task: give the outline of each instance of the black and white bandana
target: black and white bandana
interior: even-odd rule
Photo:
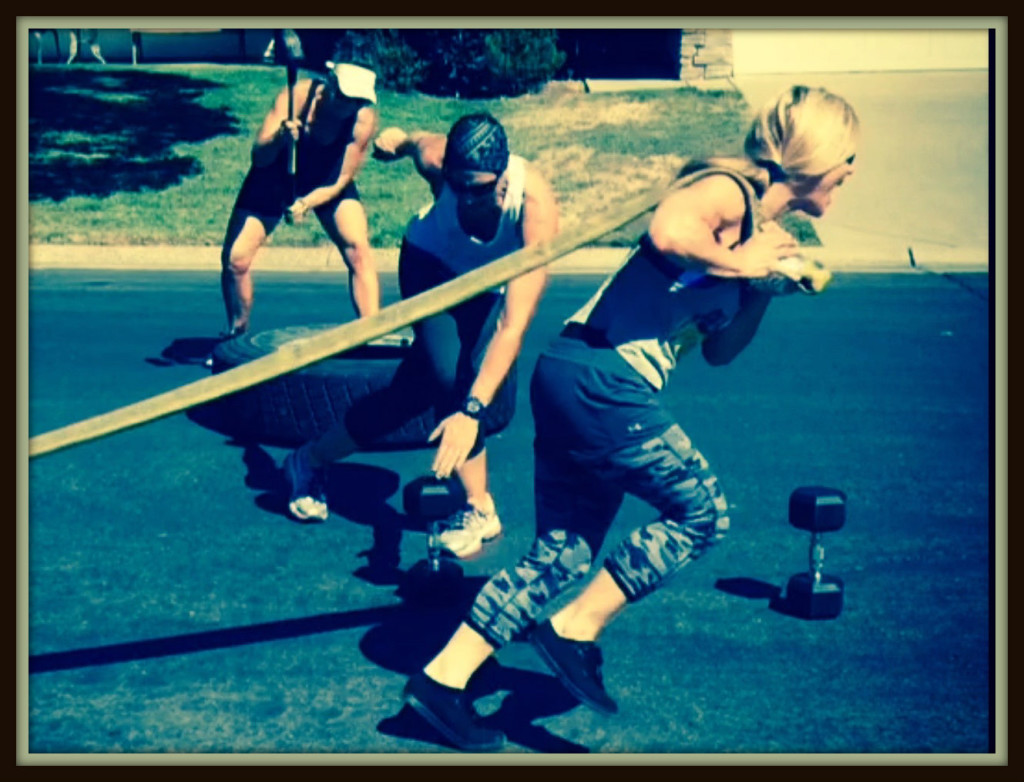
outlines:
[[[447,138],[444,166],[446,170],[478,171],[495,173],[500,176],[507,167],[510,153],[506,134],[501,124],[491,115],[483,113],[464,116],[452,126]]]

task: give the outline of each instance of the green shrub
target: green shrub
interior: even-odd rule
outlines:
[[[406,31],[405,36],[427,65],[427,70],[421,90],[429,94],[462,97],[484,97],[492,94],[488,84],[484,40],[487,31],[471,30],[443,30]]]
[[[533,91],[547,83],[562,66],[566,59],[566,54],[557,48],[557,33],[553,30],[532,30],[504,29],[495,31],[484,38],[488,70],[498,93],[502,95],[514,96]]]
[[[371,68],[378,74],[378,87],[399,92],[421,91],[430,95],[469,98],[513,97],[535,90],[554,78],[565,62],[566,54],[558,48],[558,36],[555,30],[531,29],[466,30],[460,29],[340,29],[336,30],[303,30],[303,48],[309,50],[313,67],[318,67],[321,60],[345,61]]]
[[[340,60],[369,67],[378,74],[378,87],[399,92],[410,92],[420,87],[428,69],[428,65],[419,54],[403,37],[398,29],[357,29],[341,31],[335,45],[336,57]]]
[[[429,65],[421,89],[430,94],[466,98],[513,97],[535,89],[550,80],[564,63],[566,55],[557,48],[557,33],[553,30],[517,29],[485,30],[462,30],[443,29],[422,31],[405,30],[403,36]]]

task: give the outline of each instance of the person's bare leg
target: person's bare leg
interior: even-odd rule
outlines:
[[[625,606],[627,602],[625,595],[605,568],[602,568],[582,592],[572,601],[551,617],[552,628],[561,637],[577,641],[596,641],[601,633]]]
[[[80,31],[82,38],[80,43],[87,48],[95,60],[102,64],[107,64],[102,55],[101,48],[98,39],[98,29],[85,29]]]
[[[79,44],[79,34],[78,30],[71,30],[69,34],[69,55],[65,64],[72,64],[78,58]]]
[[[254,297],[254,289],[251,273],[251,267],[256,255],[266,238],[266,233],[261,221],[251,216],[243,216],[235,214],[231,218],[221,258],[222,267],[221,285],[229,333],[241,333],[248,329]]]
[[[343,199],[334,212],[333,224],[328,221],[322,221],[325,229],[338,248],[349,271],[349,287],[352,304],[358,318],[375,314],[380,308],[380,288],[374,253],[369,244],[367,218],[362,205],[357,199]]]
[[[424,674],[443,685],[464,690],[469,680],[494,651],[494,647],[478,633],[466,624],[462,622],[445,646],[424,668]]]
[[[466,461],[456,472],[466,492],[468,502],[484,512],[495,512],[495,506],[493,498],[489,492],[486,448],[479,453]]]

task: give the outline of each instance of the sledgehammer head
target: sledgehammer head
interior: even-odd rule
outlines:
[[[274,53],[276,64],[294,66],[298,65],[304,58],[301,41],[295,30],[289,29],[275,30],[274,38],[275,42]]]

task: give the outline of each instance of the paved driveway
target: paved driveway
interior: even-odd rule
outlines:
[[[987,256],[989,201],[989,171],[988,72],[968,71],[790,74],[740,76],[733,79],[753,108],[759,106],[793,83],[825,87],[847,98],[857,111],[862,123],[862,142],[858,154],[858,170],[840,192],[828,217],[814,223],[824,245],[907,259],[909,246],[920,264],[952,256],[984,260]]]

